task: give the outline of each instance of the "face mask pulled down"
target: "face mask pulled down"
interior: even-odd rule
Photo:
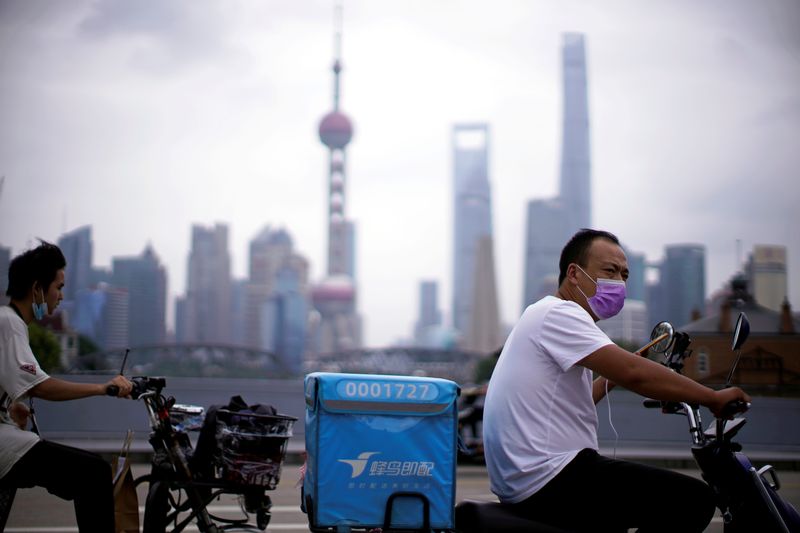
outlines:
[[[32,303],[32,309],[34,316],[35,320],[42,320],[48,312],[48,305],[44,298],[44,294],[41,299],[43,300],[41,304],[37,304],[35,300],[36,300],[34,295],[34,300]]]
[[[597,288],[595,294],[591,297],[586,297],[585,293],[578,287],[578,289],[586,299],[589,306],[596,316],[600,319],[608,319],[618,314],[623,307],[626,294],[626,285],[624,281],[601,278],[593,279],[578,265],[576,265],[588,278],[594,282]]]

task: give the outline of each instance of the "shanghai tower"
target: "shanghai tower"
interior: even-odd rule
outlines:
[[[525,252],[523,309],[547,294],[552,294],[557,286],[559,257],[561,250],[569,238],[579,229],[591,227],[591,175],[588,92],[584,35],[576,33],[568,33],[563,36],[562,55],[563,104],[560,188],[558,197],[529,200],[527,211]]]
[[[563,66],[563,131],[560,188],[560,198],[567,213],[568,224],[567,233],[571,235],[579,229],[591,227],[591,183],[589,121],[585,48],[583,34],[568,33],[564,35],[562,50]]]

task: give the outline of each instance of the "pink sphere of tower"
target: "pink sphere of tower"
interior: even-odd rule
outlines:
[[[321,142],[331,149],[343,149],[350,141],[353,134],[353,127],[349,118],[341,112],[333,111],[325,116],[321,121],[319,127],[319,135]]]

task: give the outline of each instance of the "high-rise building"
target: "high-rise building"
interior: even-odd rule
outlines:
[[[781,311],[783,303],[788,297],[787,274],[787,251],[785,246],[765,245],[755,245],[746,266],[747,276],[750,281],[751,290],[756,303],[774,311]]]
[[[314,288],[312,297],[315,309],[319,312],[319,345],[315,348],[322,352],[331,352],[358,347],[361,343],[361,328],[356,309],[355,262],[355,228],[353,222],[347,219],[346,204],[347,169],[346,148],[352,138],[353,132],[352,121],[340,110],[341,38],[341,8],[337,5],[335,28],[335,49],[333,66],[334,80],[333,110],[322,118],[319,127],[319,138],[328,149],[328,229],[327,278]]]
[[[129,347],[128,325],[129,319],[129,290],[122,288],[117,288],[101,282],[97,287],[79,290],[75,296],[74,305],[75,312],[74,317],[70,319],[70,325],[77,331],[93,340],[101,349],[108,350],[125,348]]]
[[[11,258],[11,249],[6,247],[0,246],[0,305],[4,305],[8,303],[10,299],[5,295],[8,288],[8,274]]]
[[[705,246],[694,244],[668,245],[665,250],[666,254],[661,266],[660,282],[662,286],[665,316],[661,320],[669,321],[677,328],[694,321],[694,313],[702,313],[705,308]]]
[[[563,105],[560,187],[558,198],[552,199],[532,200],[528,206],[528,217],[525,250],[523,309],[543,296],[552,293],[554,277],[558,277],[558,262],[561,250],[571,236],[581,228],[591,228],[591,167],[589,125],[588,90],[584,35],[575,33],[568,33],[563,36],[562,53]]]
[[[623,246],[624,251],[626,255],[629,271],[629,276],[626,282],[626,298],[643,302],[646,302],[646,275],[647,265],[645,255],[641,253],[634,252]]]
[[[302,362],[304,343],[292,340],[298,329],[304,338],[308,311],[308,261],[294,251],[292,238],[285,229],[273,230],[266,226],[250,243],[249,280],[247,287],[245,319],[246,327],[245,334],[246,344],[272,351],[292,362],[293,367]],[[296,314],[302,311],[306,314],[301,318]]]
[[[152,247],[148,245],[140,256],[112,258],[112,282],[115,287],[127,289],[129,297],[128,310],[128,338],[132,346],[159,344],[165,342],[166,330],[167,275]]]
[[[231,342],[236,345],[246,345],[246,336],[248,311],[247,307],[248,301],[249,283],[249,279],[237,279],[232,281],[231,304]]]
[[[86,225],[61,236],[57,243],[65,257],[67,264],[65,271],[65,285],[63,290],[64,300],[75,301],[78,291],[89,288],[95,285],[94,274],[92,265],[93,255],[93,245],[91,233],[91,226]]]
[[[223,224],[217,224],[212,228],[206,228],[196,224],[192,228],[192,244],[188,264],[188,274],[186,295],[182,317],[185,322],[182,326],[185,342],[229,343],[231,339],[231,290],[230,257],[228,250],[228,227]]]
[[[562,144],[560,196],[568,215],[570,234],[579,229],[591,227],[591,175],[590,152],[588,96],[585,46],[583,34],[568,33],[563,36],[562,52],[563,96],[563,139]]]
[[[303,278],[304,272],[285,264],[276,274],[273,290],[269,297],[264,303],[260,311],[261,327],[261,344],[263,348],[274,353],[293,374],[301,373],[306,346],[310,306],[304,287],[306,283]]]
[[[568,229],[568,224],[565,210],[563,205],[559,199],[537,199],[529,202],[527,208],[527,236],[525,249],[524,290],[522,309],[535,302],[546,295],[553,294],[558,285],[557,280],[559,273],[559,260],[562,249],[571,235]]]
[[[493,239],[489,236],[483,236],[479,240],[477,249],[473,282],[470,322],[463,343],[465,349],[488,354],[501,347],[500,325],[493,255]]]
[[[453,151],[454,214],[453,263],[453,303],[452,308],[453,326],[466,338],[469,334],[474,296],[474,285],[478,246],[483,237],[492,237],[492,218],[490,185],[488,176],[489,154],[489,128],[487,124],[460,124],[454,126],[452,139]]]
[[[430,344],[430,337],[434,329],[442,325],[442,316],[438,302],[438,283],[435,281],[421,281],[419,287],[419,317],[416,323],[414,333],[415,344],[419,346],[425,346]]]

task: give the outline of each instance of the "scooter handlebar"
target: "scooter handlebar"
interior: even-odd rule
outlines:
[[[724,408],[721,414],[721,418],[732,418],[735,414],[746,412],[751,407],[751,403],[740,400],[735,400],[728,403]]]
[[[106,389],[106,395],[114,397],[117,397],[119,394],[119,387],[115,385],[108,385]]]

